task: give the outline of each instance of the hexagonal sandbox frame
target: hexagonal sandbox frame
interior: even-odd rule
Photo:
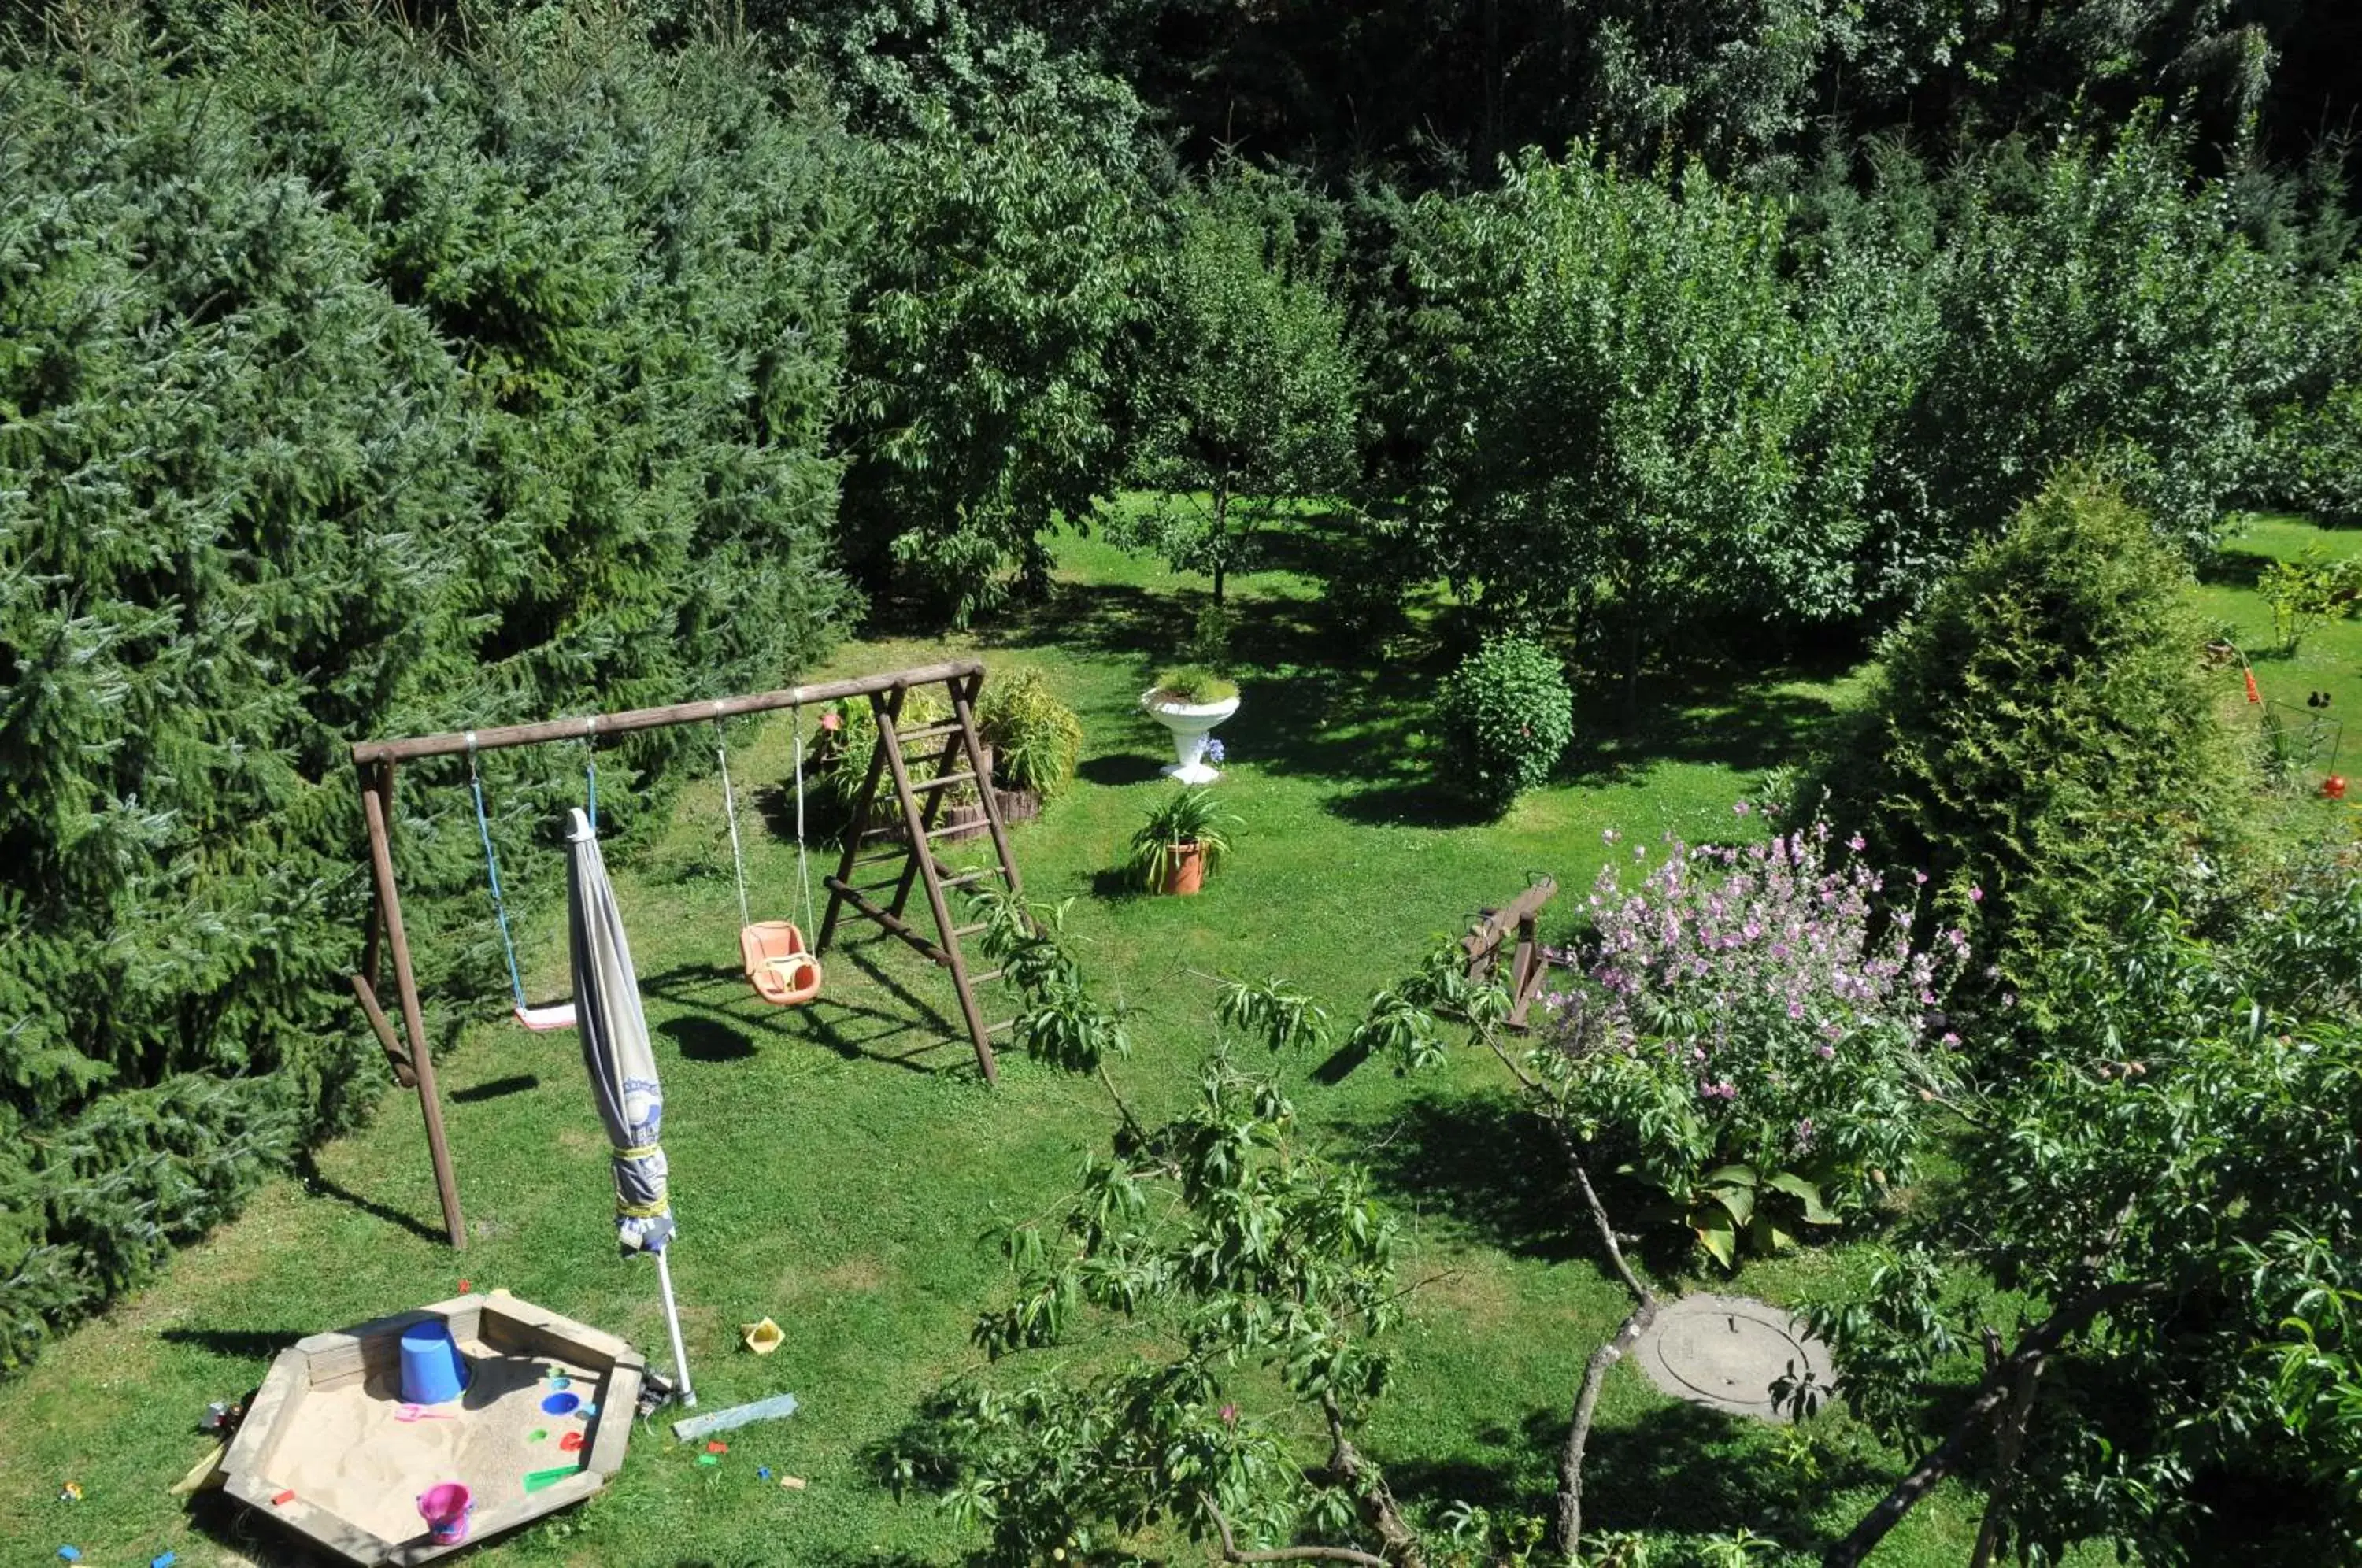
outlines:
[[[224,1461],[226,1490],[250,1507],[358,1564],[424,1563],[571,1505],[600,1490],[623,1462],[646,1367],[639,1354],[621,1340],[512,1297],[474,1294],[301,1341],[278,1355]],[[445,1320],[470,1369],[469,1391],[447,1410],[403,1407],[399,1397],[399,1340],[404,1329],[438,1318]],[[477,1499],[471,1529],[464,1543],[436,1544],[414,1511],[414,1496],[438,1482],[468,1483]],[[333,1455],[358,1463],[364,1473],[418,1462],[437,1446],[429,1474],[389,1475],[364,1506],[337,1498],[332,1487],[298,1484]],[[554,1372],[568,1376],[595,1412],[588,1419],[535,1415],[544,1379]],[[533,1492],[524,1486],[526,1473],[561,1467],[568,1458],[579,1461],[578,1472]],[[569,1453],[559,1445],[579,1422],[580,1448]],[[409,1535],[392,1538],[406,1510]]]

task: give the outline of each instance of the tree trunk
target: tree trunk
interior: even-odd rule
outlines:
[[[2163,1292],[2163,1286],[2144,1282],[2119,1282],[2084,1294],[2023,1336],[2016,1350],[1988,1375],[1981,1390],[1943,1442],[1915,1465],[1864,1518],[1849,1534],[1826,1551],[1822,1568],[1857,1568],[1890,1530],[1962,1460],[1972,1439],[2002,1411],[2029,1368],[2037,1373],[2045,1357],[2092,1319],[2117,1305]],[[2030,1395],[2033,1382],[2024,1384]]]
[[[1627,613],[1624,668],[1628,717],[1636,721],[1639,712],[1639,679],[1640,661],[1640,623],[1638,613]]]
[[[1216,483],[1213,494],[1213,565],[1212,569],[1213,598],[1217,605],[1223,603],[1231,546],[1228,528],[1230,496],[1226,479]]]
[[[1596,1405],[1607,1372],[1630,1351],[1656,1317],[1660,1306],[1652,1295],[1643,1295],[1639,1304],[1610,1340],[1596,1349],[1589,1359],[1562,1453],[1552,1551],[1573,1562],[1581,1540],[1583,1468]]]
[[[1989,1568],[2001,1549],[2008,1515],[2008,1505],[2030,1424],[2037,1384],[2047,1363],[2037,1359],[2019,1370],[1999,1432],[1996,1474],[1972,1556],[1970,1568]]]

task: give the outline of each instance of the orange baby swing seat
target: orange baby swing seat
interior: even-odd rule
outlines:
[[[801,1005],[813,999],[822,989],[822,966],[811,952],[798,926],[788,921],[771,921],[745,925],[740,932],[742,959],[746,977],[764,1001],[781,1006]]]
[[[811,1002],[822,988],[822,968],[798,925],[789,921],[753,922],[749,911],[743,854],[737,827],[734,791],[728,770],[726,746],[721,743],[721,723],[716,720],[716,750],[732,852],[734,875],[741,913],[740,945],[745,975],[762,1000],[776,1006],[796,1006]],[[795,787],[798,878],[807,923],[812,916],[803,821],[803,742],[800,708],[796,711]]]

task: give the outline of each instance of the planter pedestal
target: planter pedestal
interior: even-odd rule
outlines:
[[[1141,700],[1143,710],[1165,726],[1173,734],[1176,761],[1161,768],[1162,775],[1188,785],[1208,785],[1217,780],[1221,775],[1202,759],[1211,730],[1235,713],[1241,702],[1236,695],[1217,703],[1195,704],[1159,701],[1156,691],[1144,692]]]

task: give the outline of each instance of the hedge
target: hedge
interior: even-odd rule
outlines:
[[[0,1368],[22,1364],[50,1331],[137,1280],[171,1244],[224,1218],[259,1172],[357,1116],[386,1077],[340,979],[356,963],[367,900],[348,740],[773,685],[822,653],[851,597],[824,560],[839,470],[825,452],[846,332],[841,139],[745,59],[712,46],[661,59],[633,31],[538,13],[447,50],[391,28],[228,11],[201,43],[90,26],[0,42]],[[495,992],[492,939],[459,769],[422,766],[404,774],[398,834],[409,917],[429,983],[454,999]],[[558,887],[555,822],[579,787],[579,753],[548,748],[493,758],[505,868],[526,900]],[[693,738],[654,736],[602,759],[602,809],[627,828],[694,751]]]

